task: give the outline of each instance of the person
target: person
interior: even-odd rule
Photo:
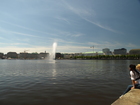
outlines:
[[[132,89],[138,88],[139,90],[140,88],[140,80],[139,73],[136,69],[136,66],[132,64],[130,66],[129,64],[130,76],[132,83],[132,85],[128,85],[127,89],[126,89],[122,95],[121,94],[120,98],[125,94]],[[139,67],[140,67],[140,66],[139,65]]]
[[[140,73],[140,64],[138,64],[137,63],[136,68]]]

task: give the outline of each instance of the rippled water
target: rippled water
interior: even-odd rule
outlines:
[[[140,62],[137,60],[58,60],[54,61],[40,60],[0,60],[0,105],[109,105],[113,102],[122,94],[125,89],[127,85],[131,83],[128,73],[128,67],[130,63],[136,64]]]

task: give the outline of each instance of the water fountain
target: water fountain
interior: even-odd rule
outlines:
[[[50,53],[49,60],[54,60],[56,55],[55,52],[56,54],[56,50],[57,44],[58,43],[54,42],[52,48],[52,52]]]

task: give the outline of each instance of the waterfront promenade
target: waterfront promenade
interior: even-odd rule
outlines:
[[[112,105],[140,105],[140,95],[139,97],[140,93],[140,89],[133,89],[131,90],[123,96],[122,97],[117,99],[116,101],[111,104]]]

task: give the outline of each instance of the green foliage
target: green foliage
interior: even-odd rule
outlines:
[[[34,53],[30,53],[33,54],[39,54],[36,52],[32,52]]]
[[[129,59],[127,60],[132,59],[140,59],[140,55],[98,55],[94,56],[75,56],[74,59]]]

